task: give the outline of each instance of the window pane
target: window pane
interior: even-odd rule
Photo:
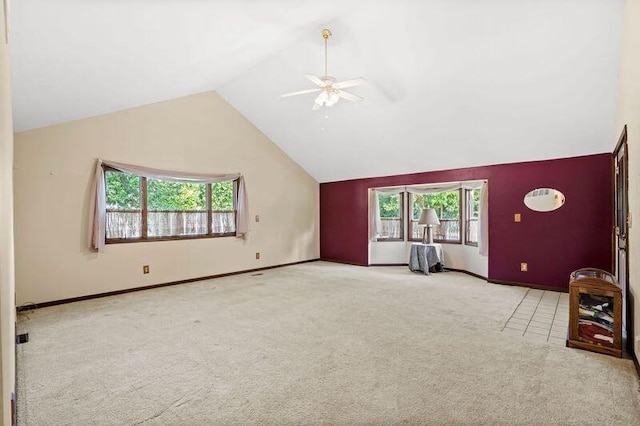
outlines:
[[[134,174],[115,171],[106,171],[105,175],[106,189],[106,239],[121,239],[140,238],[142,234],[141,226],[142,222],[140,191],[140,177]]]
[[[446,241],[460,241],[460,191],[454,191],[435,194],[431,194],[427,196],[429,201],[430,207],[435,208],[441,223],[440,226],[434,227],[434,239]]]
[[[460,241],[460,190],[439,193],[435,194],[411,194],[411,217],[410,237],[414,240],[421,240],[423,229],[417,224],[423,208],[433,208],[435,209],[441,224],[433,227],[433,236],[434,240],[445,241]]]
[[[116,210],[141,210],[140,193],[140,177],[134,174],[112,171],[105,172],[106,190],[106,208]]]
[[[226,181],[224,182],[219,182],[211,184],[212,190],[212,210],[217,211],[234,211],[233,198],[233,181]]]
[[[212,183],[211,188],[212,218],[212,230],[213,234],[232,234],[236,232],[235,215],[233,200],[233,191],[234,185],[233,181]]]
[[[466,238],[466,242],[476,246],[478,242],[478,230],[480,206],[480,189],[466,190],[467,199],[466,197],[467,210]]]
[[[148,210],[151,211],[206,211],[206,184],[201,184],[165,181],[156,179],[148,179],[147,188]]]
[[[423,227],[418,225],[418,223],[421,213],[422,209],[426,204],[426,195],[422,194],[412,194],[411,192],[409,201],[411,208],[410,212],[411,218],[410,216],[409,239],[412,240],[421,240],[423,232]]]
[[[403,240],[402,229],[402,218],[401,214],[402,210],[402,194],[378,194],[379,209],[380,215],[381,229],[378,230],[378,240],[393,239]]]
[[[206,184],[201,184],[165,181],[156,179],[147,179],[147,192],[148,214],[147,219],[148,237],[184,236],[189,235],[203,235],[207,233],[207,217]]]

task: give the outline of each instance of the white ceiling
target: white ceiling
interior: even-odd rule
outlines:
[[[15,131],[21,131],[199,92],[216,90],[320,182],[335,180],[608,152],[612,150],[623,0],[387,0],[383,1],[311,0],[14,0],[11,4],[12,67]],[[312,87],[302,74],[323,74],[323,41],[319,31],[326,26],[334,32],[329,44],[329,74],[340,80],[364,76],[370,84],[349,90],[366,98],[359,104],[342,101],[327,111],[311,112],[314,94],[282,99],[280,94]]]

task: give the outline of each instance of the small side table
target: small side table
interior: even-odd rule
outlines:
[[[412,243],[411,248],[409,262],[409,269],[413,272],[420,271],[427,275],[429,274],[431,269],[435,271],[442,271],[444,265],[442,244],[432,244]]]

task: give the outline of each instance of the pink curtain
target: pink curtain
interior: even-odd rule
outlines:
[[[91,249],[103,252],[105,244],[106,222],[106,194],[105,167],[112,168],[123,172],[135,174],[142,177],[173,181],[205,184],[226,181],[237,181],[236,218],[236,229],[237,237],[242,238],[248,233],[249,220],[247,195],[243,176],[239,174],[200,174],[161,170],[145,167],[114,162],[109,162],[98,159],[96,165],[94,180],[94,184],[92,188],[90,214],[89,245]]]

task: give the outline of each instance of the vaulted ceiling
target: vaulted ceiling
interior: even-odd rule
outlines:
[[[11,2],[12,69],[15,131],[21,131],[213,89],[219,93],[320,182],[363,177],[572,156],[612,151],[623,0],[358,0],[20,0]],[[302,74],[324,74],[323,27],[333,31],[329,44],[329,74],[340,80],[363,76],[369,84],[348,90],[365,98],[360,104],[342,100],[326,111],[311,111],[314,94],[282,99],[281,94],[313,87]]]

